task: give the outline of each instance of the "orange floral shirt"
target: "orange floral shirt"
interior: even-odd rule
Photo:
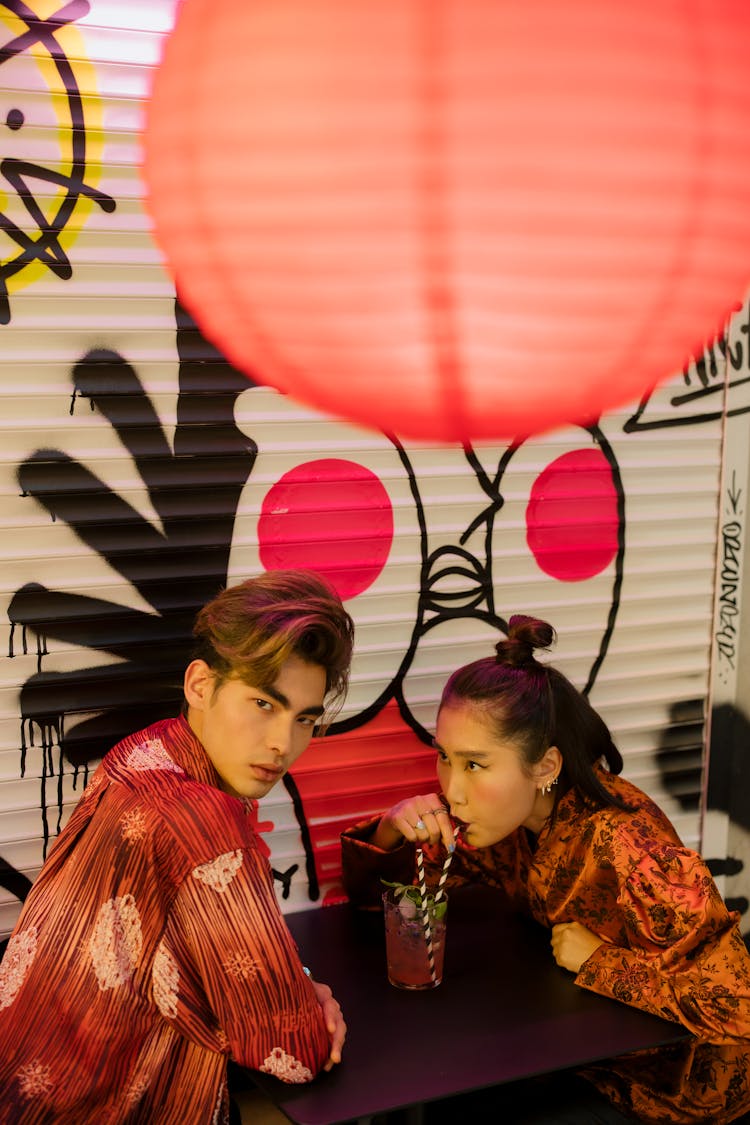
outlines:
[[[254,805],[223,793],[203,748],[184,719],[165,720],[124,740],[105,756],[33,886],[0,965],[0,1123],[83,1125],[177,1125],[228,1122],[227,1059],[295,1083],[309,1081],[327,1060],[330,1047],[321,1009],[279,909],[266,853],[253,827]]]
[[[606,941],[583,965],[576,977],[577,985],[684,1025],[695,1037],[687,1042],[635,1053],[581,1071],[626,1114],[655,1125],[697,1122],[724,1125],[750,1109],[750,957],[738,929],[738,915],[728,912],[702,859],[683,846],[669,820],[655,804],[627,780],[602,772],[602,783],[628,803],[630,812],[612,806],[596,810],[573,789],[559,800],[555,814],[535,840],[522,828],[492,848],[473,849],[458,843],[447,886],[474,881],[503,888],[516,906],[547,927],[577,920]],[[346,832],[342,839],[345,887],[353,903],[376,906],[381,889],[379,877],[408,882],[414,878],[414,848],[406,844],[386,854],[367,842],[376,822],[370,821]],[[428,872],[437,877],[445,851],[425,849]]]

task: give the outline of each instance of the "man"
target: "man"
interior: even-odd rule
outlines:
[[[354,628],[336,593],[312,573],[277,570],[223,591],[199,612],[195,625],[196,651],[184,674],[184,712],[126,738],[106,754],[35,882],[0,965],[0,1123],[198,1125],[228,1121],[227,1061],[269,1072],[288,1082],[303,1082],[339,1061],[346,1027],[330,990],[307,976],[277,904],[271,873],[251,823],[255,800],[267,794],[308,745],[314,730],[346,692]]]

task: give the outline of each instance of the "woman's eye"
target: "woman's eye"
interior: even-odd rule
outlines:
[[[447,759],[446,755],[443,751],[438,749],[437,752],[437,758],[440,763],[446,763]]]
[[[466,765],[466,769],[471,772],[475,772],[484,768],[481,764],[475,761],[468,760]]]

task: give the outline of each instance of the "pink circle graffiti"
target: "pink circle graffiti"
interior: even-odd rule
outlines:
[[[344,459],[322,459],[304,463],[287,472],[269,490],[264,499],[258,522],[259,556],[264,569],[308,568],[324,575],[335,587],[342,599],[356,597],[373,584],[386,564],[393,541],[393,512],[389,495],[376,475],[362,465]]]
[[[617,553],[619,524],[616,491],[610,465],[599,449],[572,450],[551,463],[534,482],[526,512],[527,543],[539,566],[547,574],[562,581],[579,581],[590,578],[604,570]]]

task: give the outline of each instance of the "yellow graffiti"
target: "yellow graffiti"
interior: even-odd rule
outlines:
[[[8,28],[0,47],[6,49],[1,74],[0,130],[4,140],[1,153],[5,172],[1,179],[0,206],[4,221],[0,259],[6,292],[12,293],[47,275],[52,257],[67,262],[68,253],[88,219],[96,200],[92,196],[101,176],[104,133],[102,107],[97,91],[95,66],[88,60],[83,33],[71,22],[50,23],[42,34],[35,21],[51,20],[61,8],[60,0],[38,0],[27,22],[0,3],[0,30]],[[8,47],[25,38],[30,41],[23,51]],[[89,6],[81,4],[81,15]]]

